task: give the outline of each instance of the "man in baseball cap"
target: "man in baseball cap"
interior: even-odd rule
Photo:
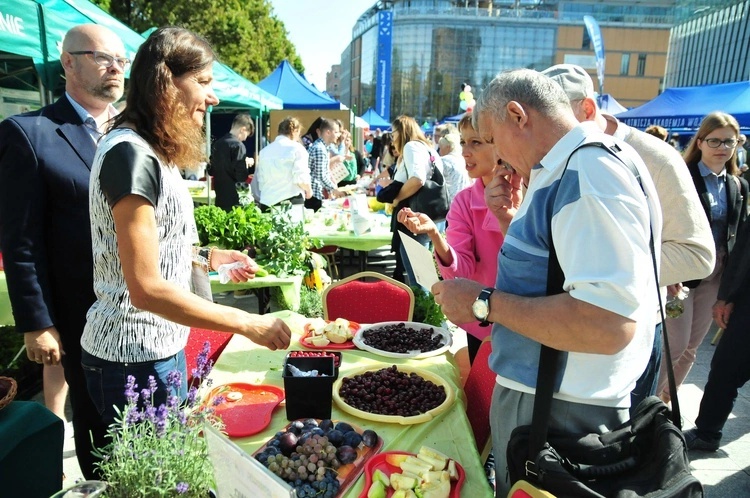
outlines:
[[[663,222],[661,253],[660,286],[668,286],[677,293],[682,282],[706,277],[712,272],[715,260],[715,249],[711,231],[689,172],[680,154],[667,143],[618,121],[615,117],[602,113],[597,104],[592,78],[582,67],[570,64],[558,64],[541,72],[560,85],[570,100],[573,111],[579,121],[594,121],[606,133],[622,140],[634,148],[642,158],[654,181],[661,205]],[[655,394],[661,357],[661,321],[658,320],[652,355],[648,365],[631,394],[631,413],[643,398]]]

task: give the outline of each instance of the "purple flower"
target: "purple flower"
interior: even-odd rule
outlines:
[[[195,404],[198,391],[196,387],[192,386],[188,391],[187,402],[190,407],[194,406]]]
[[[151,403],[152,394],[151,390],[147,389],[142,389],[141,392],[141,398],[148,407]]]
[[[144,420],[148,420],[152,422],[152,423],[156,423],[156,412],[157,412],[156,408],[150,405],[150,404],[145,408],[144,415]]]
[[[183,494],[187,492],[189,488],[188,484],[184,482],[181,482],[176,485],[175,491],[176,490],[178,494]]]
[[[182,372],[175,370],[168,372],[166,384],[167,383],[168,388],[175,390],[173,392],[179,392],[181,386],[182,380]]]
[[[153,393],[157,390],[158,386],[154,376],[150,375],[148,378],[148,386],[152,393]]]
[[[212,368],[213,362],[208,359],[210,352],[210,342],[206,341],[204,344],[203,350],[199,353],[196,359],[196,368],[192,370],[192,374],[194,378],[201,380],[205,378],[210,372]]]
[[[177,396],[171,395],[167,397],[167,408],[171,411],[175,411],[179,406],[179,397]]]
[[[213,406],[217,406],[225,402],[225,397],[220,395],[215,397],[212,402]]]
[[[126,416],[125,423],[128,425],[133,425],[137,423],[141,420],[141,412],[136,408],[138,407],[133,406],[129,410]]]
[[[167,413],[168,415],[167,407],[163,404],[158,407],[156,415],[156,433],[158,437],[163,437],[166,431],[167,421]]]
[[[125,393],[128,403],[133,404],[137,402],[138,398],[138,394],[136,390],[138,386],[135,382],[135,377],[130,374],[127,378]]]

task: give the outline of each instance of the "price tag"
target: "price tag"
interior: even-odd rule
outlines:
[[[255,498],[259,497],[280,498],[295,498],[296,494],[290,486],[217,430],[209,425],[205,425],[203,433],[207,443],[209,456],[214,472],[217,496],[232,498]]]

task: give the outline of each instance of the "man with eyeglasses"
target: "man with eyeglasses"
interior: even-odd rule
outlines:
[[[130,63],[121,40],[107,28],[91,24],[76,26],[67,32],[62,45],[61,63],[66,77],[65,95],[54,103],[34,112],[11,117],[0,123],[0,238],[9,293],[18,332],[23,332],[28,358],[49,368],[62,363],[69,388],[77,458],[83,474],[88,479],[96,478],[90,431],[94,437],[94,446],[103,447],[105,427],[99,427],[98,411],[89,398],[82,368],[80,340],[88,309],[95,300],[93,289],[93,265],[88,203],[89,175],[98,139],[107,129],[107,122],[117,114],[112,104],[122,97],[124,89],[124,72]]]

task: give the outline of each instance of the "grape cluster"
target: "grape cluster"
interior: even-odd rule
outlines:
[[[340,488],[337,470],[343,464],[350,463],[356,459],[359,444],[378,440],[378,435],[371,431],[365,431],[361,436],[350,425],[339,421],[336,425],[330,420],[324,420],[319,423],[314,419],[292,421],[287,431],[278,432],[255,457],[272,472],[286,481],[295,488],[298,497],[333,498]],[[372,433],[372,437],[365,441],[365,433]]]
[[[403,323],[391,324],[380,327],[368,329],[363,332],[362,338],[365,344],[383,351],[395,353],[408,353],[416,351],[426,352],[435,350],[443,346],[443,336],[435,332],[433,328],[427,328],[418,330],[407,326]]]
[[[446,392],[444,387],[427,380],[413,372],[408,374],[400,371],[394,366],[375,371],[370,371],[351,377],[344,377],[339,392],[340,397],[349,405],[355,408],[369,413],[402,416],[414,416],[428,411],[442,404],[446,399]]]

